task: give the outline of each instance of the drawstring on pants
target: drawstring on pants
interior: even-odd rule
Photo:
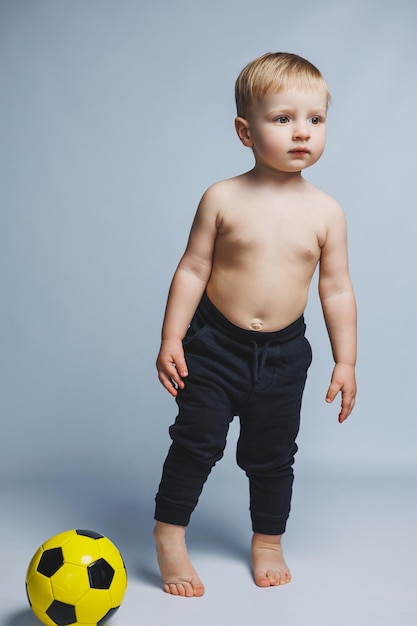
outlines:
[[[253,383],[256,384],[261,380],[266,361],[267,353],[267,349],[270,342],[265,343],[260,347],[256,341],[253,342],[254,347],[253,358]]]

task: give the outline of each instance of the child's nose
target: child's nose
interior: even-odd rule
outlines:
[[[308,139],[310,136],[310,130],[307,124],[302,123],[298,123],[294,129],[294,138],[299,139]]]

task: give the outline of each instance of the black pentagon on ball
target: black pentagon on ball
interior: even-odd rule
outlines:
[[[115,573],[113,568],[105,559],[101,558],[96,561],[88,566],[87,569],[90,583],[90,587],[96,589],[109,589],[110,587]]]
[[[48,549],[42,555],[38,564],[37,571],[45,576],[50,577],[63,565],[64,561],[63,553],[61,547],[56,548]]]
[[[98,539],[103,538],[103,535],[95,531],[80,529],[76,529],[76,531],[75,531],[77,535],[85,536],[94,539]]]
[[[117,611],[119,607],[115,607],[115,608],[110,609],[107,613],[97,624],[97,626],[101,626],[107,623],[107,622],[115,613]]]
[[[75,608],[73,605],[54,600],[46,612],[49,618],[59,626],[67,626],[73,624],[77,621]]]

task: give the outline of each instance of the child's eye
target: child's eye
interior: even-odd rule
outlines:
[[[288,116],[284,115],[280,115],[282,116],[278,116],[275,120],[278,124],[285,124],[289,123],[290,120]]]
[[[322,121],[320,116],[314,116],[310,118],[311,123],[314,125],[318,125]]]

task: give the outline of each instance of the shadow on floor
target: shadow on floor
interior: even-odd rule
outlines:
[[[43,514],[53,518],[53,534],[72,528],[83,528],[97,531],[107,536],[119,549],[125,562],[129,578],[138,580],[152,587],[160,587],[160,579],[152,533],[154,525],[153,515],[154,509],[154,491],[146,481],[130,480],[91,481],[71,480],[44,484],[42,490],[42,504]],[[226,556],[230,559],[245,562],[250,566],[250,536],[249,527],[247,536],[237,531],[234,515],[225,502],[214,511],[203,502],[194,515],[193,522],[187,532],[187,543],[191,553],[195,555],[203,553]],[[11,626],[26,626],[25,622],[17,622]],[[38,519],[38,527],[43,522]]]
[[[19,611],[7,617],[5,622],[3,626],[39,626],[40,622],[39,621],[34,614],[29,608],[25,610]]]

